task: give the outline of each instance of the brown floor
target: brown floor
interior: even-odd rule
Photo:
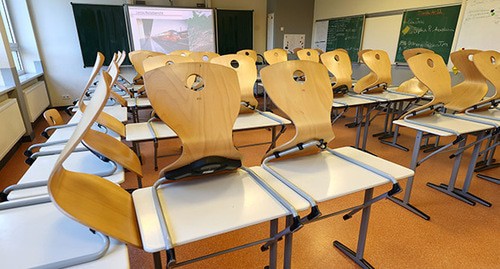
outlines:
[[[425,186],[426,182],[445,183],[449,180],[453,160],[448,158],[451,152],[438,154],[417,168],[411,200],[412,204],[431,216],[431,221],[426,221],[387,200],[382,201],[373,205],[364,257],[376,268],[500,268],[500,219],[498,185],[476,178],[472,181],[471,192],[487,200],[494,205],[490,208],[481,205],[471,206]],[[351,220],[345,221],[339,216],[334,217],[310,224],[294,234],[292,263],[294,268],[359,268],[348,259],[332,246],[333,240],[338,240],[355,249],[359,223],[361,215],[357,214]],[[268,232],[268,224],[262,224],[197,242],[176,248],[177,260],[183,260],[226,248],[242,242],[247,242],[265,237]],[[267,263],[267,253],[262,253],[258,247],[252,247],[183,267],[186,268],[263,268]],[[22,153],[31,143],[24,142],[4,168],[0,170],[0,189],[15,183],[29,167],[24,162]],[[398,150],[380,143],[375,138],[369,137],[367,149],[378,156],[408,167],[410,163],[411,153]],[[153,169],[152,150],[152,143],[141,143],[141,149],[143,161],[144,185],[149,187],[159,176]],[[333,127],[337,138],[329,146],[336,147],[352,145],[354,141],[355,129],[349,129],[343,126],[352,118],[342,118]],[[270,138],[270,132],[266,130],[254,130],[235,133],[235,145],[241,145],[265,141]],[[153,268],[152,255],[133,247],[129,248],[131,268]],[[258,165],[268,145],[241,148],[245,167]],[[320,204],[323,213],[327,213],[362,200],[361,193]],[[162,154],[176,153],[180,151],[179,140],[160,141],[160,150]],[[399,143],[412,148],[416,132],[406,128],[402,128]],[[464,155],[457,185],[462,186],[471,150]],[[369,129],[371,134],[382,130],[383,117],[378,117]],[[45,122],[39,121],[36,126],[36,139],[32,143],[44,141],[39,134],[45,126]],[[136,179],[128,172],[124,188],[136,187]],[[295,133],[293,127],[289,127],[279,142],[285,141]],[[160,168],[173,161],[175,157],[160,158]],[[500,177],[499,168],[484,171],[484,174]],[[388,186],[376,188],[375,194],[388,190]],[[279,242],[279,255],[282,254],[283,242]],[[278,265],[281,266],[283,259],[279,256]],[[284,221],[280,219],[280,227],[284,226]],[[496,153],[496,159],[500,159],[500,155]],[[402,181],[403,188],[406,182]]]

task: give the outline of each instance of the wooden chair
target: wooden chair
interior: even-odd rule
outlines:
[[[171,52],[167,55],[174,55],[183,56],[185,57],[189,56],[192,52],[188,50],[176,50]]]
[[[358,54],[358,62],[363,63],[363,59],[362,56],[365,52],[372,51],[372,49],[366,49],[358,51],[357,56]]]
[[[432,53],[423,53],[412,57],[407,60],[409,66],[415,77],[433,93],[433,99],[426,104],[415,108],[407,112],[400,117],[403,118],[411,114],[421,113],[417,116],[425,116],[433,113],[433,109],[425,113],[419,112],[436,105],[448,103],[452,96],[451,85],[451,79],[445,63],[440,55]]]
[[[301,60],[306,60],[315,62],[319,62],[320,60],[319,54],[317,50],[313,49],[302,49],[296,52],[297,57]]]
[[[497,51],[484,51],[476,54],[474,56],[473,62],[475,66],[483,76],[485,78],[494,86],[495,92],[489,97],[488,97],[474,105],[478,106],[500,99],[500,53]],[[484,108],[488,108],[487,106]]]
[[[207,51],[205,52],[194,52],[190,53],[187,57],[191,58],[194,62],[208,62],[212,59],[216,57],[219,57],[220,55],[214,52],[211,52]]]
[[[429,90],[425,85],[420,82],[417,78],[414,77],[410,79],[401,83],[399,86],[396,91],[399,92],[411,94],[421,97]],[[414,49],[410,49],[403,51],[403,55],[406,61],[413,56],[425,53],[434,53],[434,51],[428,49],[422,48],[412,48]]]
[[[43,114],[44,117],[49,126],[61,125],[65,123],[64,122],[59,112],[55,109],[47,109]]]
[[[258,56],[257,57],[257,52],[254,50],[248,49],[244,49],[246,50],[241,50],[235,53],[239,55],[244,55],[250,57],[255,61],[253,62],[257,62]]]
[[[385,88],[392,83],[391,72],[391,64],[387,52],[380,50],[370,50],[365,52],[361,56],[363,62],[367,65],[370,70],[369,74],[357,81],[357,82],[354,86],[353,91],[357,93],[378,93],[384,91]]]
[[[129,53],[129,58],[134,68],[138,74],[139,78],[143,76],[145,72],[144,71],[142,62],[147,58],[154,57],[152,56],[166,55],[163,53],[145,50],[137,50]]]
[[[481,101],[486,96],[488,89],[487,81],[475,66],[473,60],[474,55],[480,52],[479,50],[461,50],[453,52],[450,56],[453,64],[457,67],[464,77],[464,81],[452,87],[452,97],[450,101],[444,105],[446,108],[458,112],[462,112]]]
[[[147,72],[160,67],[171,64],[174,64],[186,62],[194,62],[191,58],[183,56],[177,55],[161,55],[159,56],[155,56],[147,59],[143,61],[143,67],[145,72]]]
[[[273,64],[286,61],[288,60],[287,57],[287,51],[283,49],[279,48],[277,48],[275,49],[269,50],[264,52],[264,58],[268,64],[272,65]]]
[[[250,106],[254,108],[258,106],[258,102],[255,98],[253,92],[254,85],[257,78],[257,72],[254,60],[250,57],[242,55],[233,54],[229,54],[219,57],[213,58],[210,62],[228,67],[233,69],[238,73],[239,88],[241,92],[241,102],[245,102]],[[245,106],[241,106],[240,113],[253,113],[254,111],[249,108]]]
[[[332,81],[333,84],[332,89],[336,97],[340,97],[352,88],[352,66],[350,58],[348,54],[345,50],[339,49],[324,53],[320,55],[321,61],[333,75],[334,77]]]
[[[323,51],[323,50],[319,48],[315,48],[315,49],[318,53],[320,55],[326,52]]]

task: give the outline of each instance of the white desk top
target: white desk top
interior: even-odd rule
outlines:
[[[328,152],[325,151],[318,154],[289,159],[282,161],[277,161],[269,163],[270,167],[284,177],[293,183],[312,197],[315,201],[320,202],[332,199],[385,184],[391,183],[389,180],[353,163],[347,161]],[[362,151],[349,147],[344,147],[333,150],[362,162],[385,172],[391,175],[398,180],[412,176],[414,173],[411,169],[395,164]],[[261,168],[257,169],[252,168],[258,174],[268,182],[272,182],[273,177]],[[302,204],[296,204],[297,198],[283,192],[284,198],[291,202],[298,210]]]
[[[158,190],[162,206],[167,214],[166,219],[172,239],[173,245],[177,246],[253,225],[267,221],[287,215],[287,211],[265,191],[243,170],[239,170],[233,173],[182,182],[171,183],[163,186]],[[158,220],[152,199],[152,188],[143,188],[132,193],[133,197],[143,242],[144,249],[149,252],[159,251],[165,248]]]
[[[82,152],[73,152],[63,164],[63,165],[67,170],[80,172],[95,173],[110,171],[112,166],[98,159],[95,155],[88,151]],[[33,164],[29,168],[19,181],[17,184],[42,181],[48,181],[51,171],[51,170],[60,154],[45,156],[37,158]],[[39,187],[13,191],[8,195],[8,199],[11,200],[23,198],[47,193],[47,187]],[[119,164],[113,175],[104,178],[119,185],[125,180],[125,175],[123,169]]]
[[[417,122],[454,130],[460,134],[464,134],[490,129],[493,127],[491,126],[477,123],[463,119],[458,119],[450,117],[443,116],[439,114],[435,114],[430,116],[424,117],[414,117],[409,119]],[[398,125],[407,127],[440,136],[452,136],[456,134],[428,127],[408,122],[404,120],[397,120],[393,122]]]
[[[473,114],[486,117],[495,118],[495,120],[491,119],[487,119],[479,117],[476,117],[472,115],[462,114],[457,114],[461,117],[469,118],[487,122],[490,122],[495,124],[499,124],[500,120],[500,109],[498,109],[492,108],[494,109],[490,109],[481,111],[474,111]]]
[[[145,97],[142,97],[138,98],[126,98],[128,107],[134,107],[136,106],[140,108],[151,107],[151,104],[149,99]]]
[[[234,131],[271,127],[280,125],[280,123],[257,113],[248,113],[246,114],[242,114],[238,116],[233,127]],[[146,122],[141,123],[131,123],[126,125],[126,141],[139,141],[152,140],[154,136],[151,132]],[[152,126],[156,131],[159,139],[163,139],[177,137],[177,134],[169,127],[161,121],[153,121]],[[280,120],[285,124],[291,124],[289,120],[269,112],[264,112],[264,113]]]
[[[370,97],[379,99],[382,101],[389,101],[391,102],[396,101],[413,100],[417,98],[416,96],[412,96],[404,94],[401,94],[385,91],[380,93],[366,94],[362,94],[362,95]]]
[[[126,107],[122,107],[119,105],[115,105],[111,106],[104,106],[103,111],[119,120],[121,122],[127,122],[128,120],[128,114],[127,109]],[[70,120],[68,123],[76,123],[80,121],[81,117],[81,111],[77,110],[75,114]]]
[[[334,101],[332,106],[335,108],[342,108],[348,106],[356,106],[374,103],[378,102],[374,100],[370,100],[360,97],[345,95],[339,98],[334,98]]]
[[[42,204],[0,211],[0,232],[1,236],[0,245],[0,259],[3,268],[28,268],[77,256],[93,253],[101,248],[102,242],[99,236],[91,233],[88,228],[72,220],[64,215],[51,203]],[[129,268],[129,257],[126,245],[112,239],[110,246],[105,256],[98,260],[71,268]]]

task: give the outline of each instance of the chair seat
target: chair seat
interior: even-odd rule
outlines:
[[[73,152],[64,163],[64,168],[73,171],[88,173],[97,173],[109,171],[111,169],[111,165],[101,161],[94,154],[89,151],[85,151],[83,152]],[[18,184],[44,181],[48,181],[51,171],[51,169],[55,163],[60,154],[54,154],[56,155],[43,156],[36,159],[19,181]],[[8,196],[8,200],[13,200],[38,195],[47,194],[47,187],[37,187],[28,189],[12,191]],[[104,178],[117,184],[124,182],[125,176],[123,168],[119,165],[117,165],[117,170],[110,176]]]
[[[2,240],[0,240],[0,258],[3,268],[29,268],[69,258],[93,253],[99,250],[103,243],[99,236],[90,232],[88,228],[72,220],[64,215],[51,203],[46,203],[0,211],[0,232]],[[70,268],[129,268],[129,259],[126,245],[111,239],[110,247],[105,256],[98,260]]]
[[[112,106],[108,106],[104,107],[103,112],[105,112],[110,115],[114,117],[121,122],[127,122],[128,120],[127,108],[123,107],[119,105],[114,105]],[[81,116],[81,112],[79,109],[73,117],[72,117],[68,123],[76,123],[80,121]]]
[[[263,189],[254,180],[251,176],[242,170],[238,170],[233,173],[213,176],[188,181],[171,183],[161,186],[158,191],[174,246],[178,246],[252,225],[278,218],[286,215],[287,211]],[[147,252],[155,252],[165,248],[152,196],[152,187],[133,191],[133,198],[144,248]]]
[[[343,159],[326,151],[316,154],[268,163],[267,165],[311,196],[315,201],[320,202],[344,196],[349,194],[390,183],[389,180],[370,171],[358,165]],[[386,172],[391,175],[397,180],[412,176],[415,173],[410,169],[374,156],[370,154],[351,147],[342,147],[332,151],[347,156],[365,164]],[[265,180],[269,182],[273,181],[273,176],[267,173],[263,168],[253,170]],[[293,202],[296,198],[283,194],[286,199],[296,206]]]

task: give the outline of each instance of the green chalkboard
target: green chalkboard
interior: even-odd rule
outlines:
[[[355,16],[353,17],[348,17],[342,18],[330,19],[328,23],[327,42],[326,50],[329,51],[341,48],[347,50],[352,62],[357,62],[358,58],[357,54],[360,49],[363,29],[364,21],[364,16]]]
[[[129,50],[129,45],[123,6],[81,4],[71,3],[73,10],[76,25],[84,64],[84,67],[92,67],[95,62],[96,55],[98,51],[104,54],[105,58],[105,64],[108,64],[115,52],[125,50],[128,54]],[[131,65],[127,57],[124,63],[126,65]]]
[[[253,48],[253,10],[222,10],[216,9],[217,19],[217,39],[218,53],[222,55],[235,53],[240,50]]]
[[[405,62],[402,52],[407,49],[414,48],[425,48],[433,50],[437,54],[441,55],[447,63],[452,45],[461,5],[453,6],[420,10],[410,11],[404,13],[400,32],[396,57],[396,62]]]

